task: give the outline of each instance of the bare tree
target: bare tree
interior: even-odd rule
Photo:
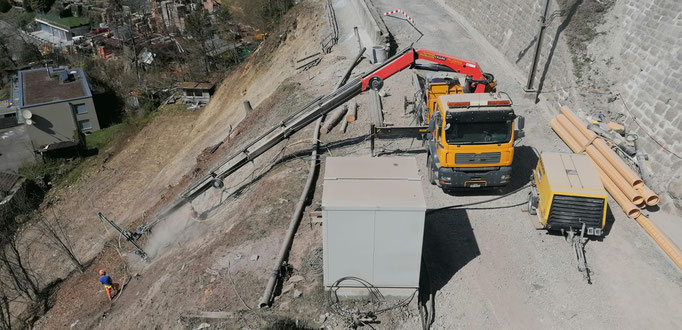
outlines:
[[[47,217],[38,217],[36,223],[41,232],[51,240],[54,247],[64,253],[74,265],[79,272],[83,273],[85,268],[75,253],[72,245],[69,239],[61,219],[53,209],[53,217],[51,220]]]

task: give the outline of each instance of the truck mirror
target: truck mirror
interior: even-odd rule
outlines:
[[[436,122],[435,117],[429,121],[428,130],[429,132],[433,132],[436,128]]]
[[[525,126],[525,117],[521,116],[518,116],[517,119],[517,126],[519,130],[523,130]]]
[[[427,133],[426,135],[426,139],[428,140],[432,140],[433,138],[433,134],[431,133]]]

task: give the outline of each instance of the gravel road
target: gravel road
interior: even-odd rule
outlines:
[[[588,285],[577,270],[573,250],[562,236],[535,230],[521,206],[504,207],[524,203],[528,195],[525,189],[506,198],[484,205],[493,209],[459,209],[430,213],[426,220],[424,259],[435,304],[435,328],[637,328],[682,329],[682,275],[634,221],[625,217],[618,205],[611,201],[606,237],[602,240],[589,242],[586,247],[587,260],[592,272],[593,285]],[[417,26],[424,36],[415,44],[415,48],[426,48],[477,61],[485,71],[493,73],[499,82],[498,90],[508,92],[513,99],[517,113],[526,117],[526,137],[519,141],[514,161],[515,178],[506,192],[524,186],[537,159],[534,151],[570,151],[551,130],[548,123],[554,112],[544,101],[536,104],[522,92],[526,74],[519,71],[455,12],[442,6],[442,2],[373,0],[380,12],[401,8],[416,20]],[[402,114],[403,96],[410,96],[410,72],[405,71],[386,81],[385,88],[389,95],[384,101],[387,123],[408,124]],[[453,196],[423,181],[429,208],[480,201],[496,196],[495,192]],[[404,19],[383,17],[401,49],[418,38],[419,34]],[[387,149],[408,149],[413,141],[383,142]],[[402,324],[403,329],[414,329],[420,326],[413,320]],[[416,156],[421,164],[425,164],[425,154],[421,153]]]

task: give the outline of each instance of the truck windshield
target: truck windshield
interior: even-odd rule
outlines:
[[[508,142],[511,138],[511,122],[451,122],[448,129],[445,132],[447,144],[482,144],[503,143]]]

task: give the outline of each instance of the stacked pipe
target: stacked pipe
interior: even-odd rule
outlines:
[[[657,205],[660,198],[650,189],[646,187],[642,179],[620,159],[618,155],[607,145],[605,141],[597,137],[595,133],[588,129],[586,124],[567,107],[562,107],[558,116],[550,121],[550,125],[574,153],[586,153],[595,164],[602,182],[606,189],[629,217],[635,219],[640,225],[654,240],[679,268],[682,269],[682,252],[647,218],[641,214],[640,208]]]
[[[558,116],[551,121],[550,125],[575,153],[586,153],[596,165],[601,179],[604,186],[629,217],[635,218],[641,215],[640,207],[658,205],[659,198],[652,190],[645,186],[643,180],[631,169],[625,163],[609,146],[592,131],[588,129],[586,124],[574,113],[568,107],[562,107]]]

